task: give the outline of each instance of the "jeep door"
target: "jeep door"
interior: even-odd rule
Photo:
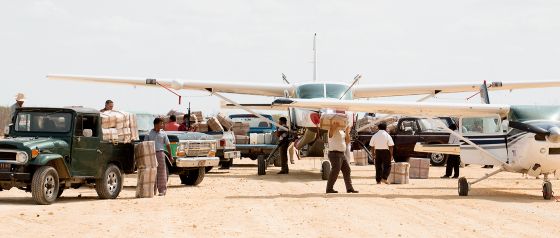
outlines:
[[[100,165],[99,158],[100,156],[99,151],[101,131],[100,133],[98,126],[99,115],[92,115],[84,114],[76,116],[75,127],[72,144],[71,163],[71,172],[73,176],[95,176]]]

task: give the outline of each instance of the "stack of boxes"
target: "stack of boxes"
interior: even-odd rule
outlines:
[[[137,127],[136,122],[136,118],[135,114],[131,114],[126,112],[117,111],[113,110],[114,111],[106,111],[101,113],[100,115],[102,123],[102,139],[105,141],[117,142],[122,143],[129,143],[133,140],[139,140],[139,136]]]
[[[154,196],[155,190],[155,184],[157,173],[157,165],[155,146],[155,141],[145,141],[135,145],[134,152],[135,159],[137,170],[138,177],[137,181],[136,198],[150,198]]]

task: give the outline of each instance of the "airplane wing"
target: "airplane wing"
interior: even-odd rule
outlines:
[[[480,88],[480,83],[449,83],[447,84],[431,84],[409,85],[358,85],[354,87],[354,98],[364,98],[385,97],[396,96],[419,95],[439,93],[452,93],[478,91]],[[492,91],[499,90],[508,90],[533,88],[560,87],[560,80],[554,81],[537,81],[515,82],[493,82],[488,85],[488,90]]]
[[[359,112],[372,112],[390,114],[418,116],[470,116],[493,115],[498,114],[506,117],[510,109],[510,105],[490,104],[449,103],[437,103],[382,101],[347,100],[325,99],[291,99],[284,98],[275,100],[272,107],[283,108],[327,109],[332,109]]]
[[[195,90],[210,90],[214,92],[245,94],[256,95],[280,97],[284,96],[285,90],[292,91],[292,86],[285,84],[280,84],[268,83],[264,84],[251,82],[227,82],[211,81],[173,80],[169,79],[137,78],[124,78],[114,77],[92,76],[66,75],[47,75],[47,78],[51,80],[64,80],[88,82],[106,83],[110,83],[126,85],[143,86],[156,86],[160,84],[176,90],[184,89]]]

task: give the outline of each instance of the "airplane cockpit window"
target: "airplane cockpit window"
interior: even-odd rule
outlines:
[[[296,96],[299,98],[307,99],[320,98],[324,98],[324,84],[318,84],[320,83],[316,84],[307,84],[298,86],[296,90]]]
[[[352,93],[351,91],[345,92],[349,89],[347,85],[337,84],[325,84],[326,86],[326,93],[327,93],[326,97],[328,98],[332,98],[339,99],[344,95],[345,96],[341,99],[348,100],[352,100]],[[346,94],[343,93],[347,92],[346,93]]]
[[[473,118],[462,118],[462,129],[463,133],[467,135],[486,134],[495,134],[500,132],[501,128],[501,120],[497,117],[477,117]]]
[[[348,85],[340,84],[326,83],[316,83],[312,84],[306,84],[298,86],[296,90],[296,97],[305,99],[322,98],[331,98],[338,99],[344,95],[343,99],[348,100],[352,100],[352,91],[345,92],[348,90]]]

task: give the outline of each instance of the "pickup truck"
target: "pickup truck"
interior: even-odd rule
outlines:
[[[272,140],[270,144],[235,144],[236,148],[241,152],[241,156],[250,158],[252,160],[256,160],[263,157],[268,157],[271,152],[273,152],[277,145],[277,137],[273,134],[276,130],[276,126],[252,114],[233,114],[229,116],[231,120],[235,122],[240,122],[247,123],[250,125],[248,134],[254,133],[258,134],[269,133],[273,133]],[[265,117],[271,120],[273,120],[272,116],[267,114],[261,114],[261,116]],[[279,165],[279,155],[277,160],[274,160],[277,165]]]
[[[206,138],[210,138],[217,141],[217,147],[216,156],[220,158],[219,164],[221,169],[229,169],[233,164],[233,159],[241,159],[241,153],[238,151],[236,151],[235,136],[232,131],[225,131],[223,132],[206,132]],[[210,171],[213,167],[207,167],[206,172]]]
[[[218,165],[220,159],[216,156],[217,148],[217,141],[212,138],[207,137],[205,134],[194,132],[167,132],[171,144],[172,142],[172,156],[168,156],[168,174],[178,174],[182,184],[195,186],[201,183],[208,169]]]
[[[213,139],[217,141],[216,154],[215,156],[219,158],[219,164],[222,169],[229,169],[233,163],[234,158],[240,158],[240,153],[235,151],[235,135],[231,132],[227,131],[225,132],[189,132],[188,138],[193,139],[202,139],[206,140]],[[141,139],[153,128],[153,120],[157,117],[166,117],[148,113],[136,113],[137,123]],[[167,132],[171,145],[172,152],[175,156],[177,146],[180,139],[176,136],[187,132],[181,131],[169,131]],[[209,172],[215,165],[210,165],[206,167],[205,172]]]
[[[434,125],[431,120],[425,118],[409,117],[403,117],[398,120],[396,128],[394,131],[390,131],[390,135],[391,135],[395,144],[394,149],[394,160],[397,162],[406,162],[411,157],[425,157],[430,158],[431,164],[435,166],[440,166],[446,164],[447,155],[439,153],[426,153],[413,151],[417,142],[421,142],[425,144],[447,144],[449,139],[449,133],[442,131],[439,125]],[[369,149],[369,142],[373,134],[369,132],[358,132],[358,139],[365,144]],[[446,117],[441,117],[440,120],[447,126],[454,123],[453,119]],[[352,148],[356,148],[355,144]]]
[[[9,130],[9,137],[4,139],[0,140],[0,190],[7,190],[14,187],[30,192],[34,201],[38,204],[52,204],[67,188],[77,188],[85,184],[94,185],[100,199],[115,199],[121,191],[123,186],[123,173],[134,173],[134,145],[130,143],[114,143],[102,141],[100,113],[95,109],[77,108],[51,108],[27,107],[18,109]]]

